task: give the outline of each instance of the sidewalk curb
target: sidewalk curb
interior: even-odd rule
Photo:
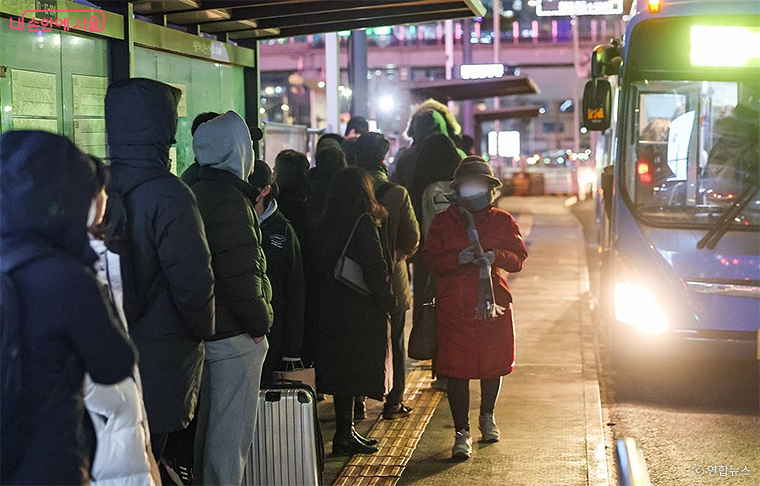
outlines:
[[[583,366],[585,418],[586,429],[587,486],[610,486],[608,474],[607,457],[605,446],[605,433],[598,371],[598,363],[600,358],[597,353],[591,308],[589,275],[585,252],[583,252],[581,260],[580,299],[581,329]]]

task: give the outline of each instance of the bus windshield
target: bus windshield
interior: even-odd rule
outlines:
[[[756,99],[760,90],[760,81],[680,81],[651,79],[632,82],[629,111],[631,143],[626,144],[625,182],[627,191],[639,214],[646,220],[659,225],[711,226],[741,195],[756,189],[760,179],[760,105]],[[733,221],[734,225],[758,228],[760,224],[760,197],[755,197]]]

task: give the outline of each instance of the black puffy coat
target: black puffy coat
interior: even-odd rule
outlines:
[[[396,306],[396,300],[391,289],[388,267],[378,230],[373,221],[367,216],[362,216],[345,254],[361,265],[365,282],[372,293],[372,297],[363,296],[334,278],[334,269],[355,221],[347,221],[328,227],[319,227],[320,274],[322,278],[320,314],[320,335],[316,366],[317,386],[320,392],[330,394],[365,396],[380,400],[389,390],[391,376],[387,373],[389,314]]]
[[[146,79],[132,79],[115,83],[109,87],[105,102],[106,125],[111,157],[111,180],[109,191],[128,195],[124,198],[132,249],[130,257],[120,259],[124,278],[124,305],[131,335],[141,355],[140,367],[145,403],[152,433],[166,433],[180,430],[187,426],[194,413],[204,356],[203,340],[214,335],[214,283],[203,225],[194,196],[187,186],[169,172],[169,149],[176,131],[179,90],[159,82]]]
[[[267,262],[261,245],[262,239],[251,200],[257,189],[228,171],[203,166],[200,172],[201,180],[191,187],[197,198],[199,206],[207,231],[207,235],[212,255],[212,263],[216,284],[216,333],[212,339],[217,340],[245,333],[253,337],[266,335],[272,323],[272,289],[266,274]]]
[[[82,385],[85,371],[98,383],[114,384],[129,376],[134,366],[135,352],[110,310],[91,267],[97,257],[89,246],[86,228],[87,215],[96,185],[94,167],[67,138],[44,132],[13,131],[0,136],[0,152],[2,188],[0,192],[0,242],[2,271],[11,276],[17,296],[17,308],[20,312],[22,388],[19,393],[18,415],[14,415],[18,435],[3,436],[0,482],[4,484],[85,484],[93,445],[92,426],[84,406]],[[5,407],[10,397],[4,395],[1,406]]]
[[[200,166],[199,181],[192,186],[206,227],[216,285],[216,333],[212,340],[218,340],[246,333],[253,337],[260,337],[266,335],[272,322],[271,289],[266,273],[266,260],[261,245],[261,234],[255,213],[253,202],[259,194],[258,190],[246,181],[252,172],[254,158],[249,130],[247,125],[240,115],[232,110],[198,126],[193,139],[193,148]]]
[[[274,320],[268,337],[269,347],[261,380],[270,379],[273,370],[282,368],[282,357],[300,358],[304,335],[305,303],[305,286],[300,243],[292,226],[277,208],[276,202],[272,201],[274,211],[260,221],[262,236],[262,246],[266,257],[268,278],[272,286],[272,306],[274,313]]]

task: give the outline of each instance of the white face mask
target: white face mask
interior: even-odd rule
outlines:
[[[95,200],[92,200],[91,205],[89,209],[86,228],[89,228],[94,224],[97,213],[97,205]]]
[[[488,189],[483,187],[479,185],[471,184],[467,184],[461,186],[459,190],[460,196],[464,198],[470,198],[481,195],[487,192]]]

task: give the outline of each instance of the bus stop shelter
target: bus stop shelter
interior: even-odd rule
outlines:
[[[134,13],[154,17],[158,20],[185,27],[190,31],[202,31],[235,40],[249,39],[259,40],[400,24],[420,23],[484,15],[485,10],[480,0],[365,0],[358,2],[319,0],[200,1],[187,0],[159,1],[134,1]]]
[[[250,126],[260,126],[258,44],[259,40],[409,23],[419,23],[486,15],[481,0],[366,0],[351,2],[336,0],[174,0],[119,2],[93,0],[81,3],[65,0],[55,2],[0,0],[0,101],[7,109],[0,111],[0,132],[16,129],[41,129],[68,136],[89,153],[102,157],[106,154],[103,96],[109,83],[132,77],[145,77],[172,84],[184,93],[178,111],[180,129],[171,154],[174,169],[179,173],[193,161],[192,142],[189,132],[190,123],[197,114],[207,111],[234,110],[242,114]],[[33,106],[24,100],[44,100],[43,106]],[[40,32],[40,21],[46,21],[49,27]],[[39,25],[34,31],[31,20]]]
[[[519,95],[536,94],[540,92],[538,87],[532,79],[526,75],[519,76],[505,76],[500,78],[484,79],[470,79],[442,80],[408,83],[407,87],[414,98],[421,99],[432,98],[443,103],[450,101],[458,101],[484,99],[488,98]]]

